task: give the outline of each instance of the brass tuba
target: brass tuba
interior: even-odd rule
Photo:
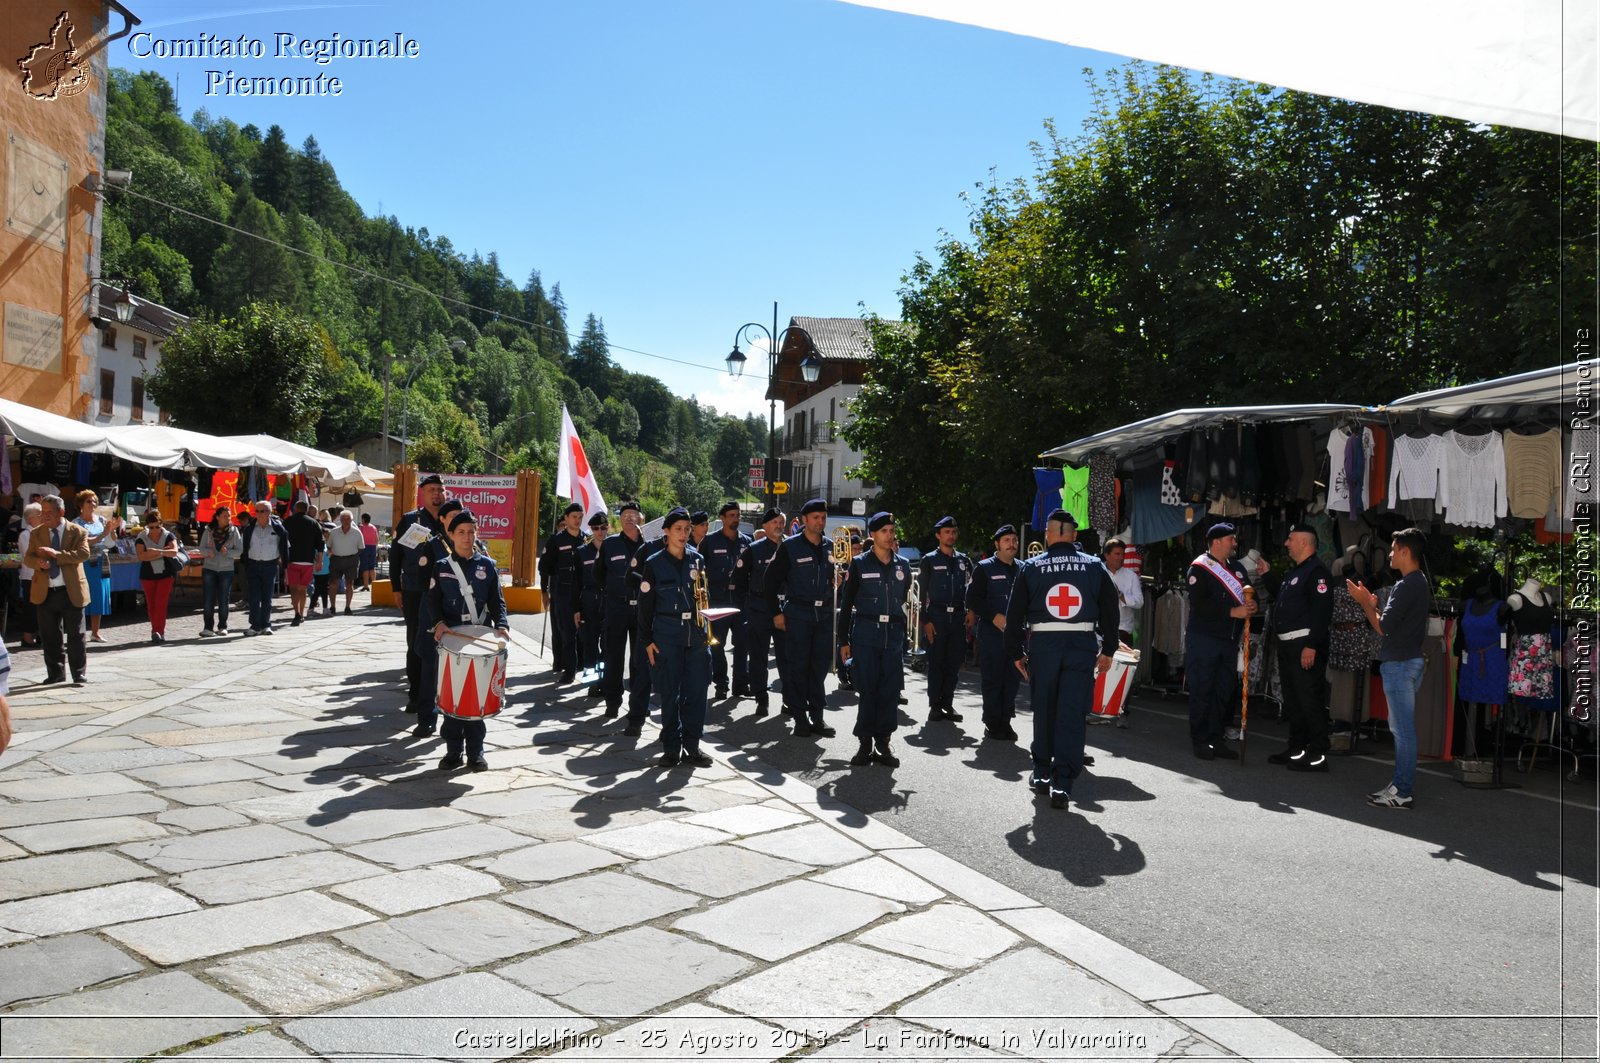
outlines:
[[[1036,540],[1028,545],[1026,553],[1027,558],[1032,559],[1044,553],[1046,548],[1043,542]]]
[[[704,611],[710,607],[706,572],[704,566],[696,565],[693,577],[693,594],[697,616],[706,633],[707,645],[712,648],[720,644],[714,634],[712,621],[704,616]]]

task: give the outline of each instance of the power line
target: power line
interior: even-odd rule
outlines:
[[[560,335],[560,331],[553,327],[433,292],[412,282],[394,279],[350,263],[340,262],[235,226],[128,188],[119,189],[121,195],[132,196],[166,209],[285,250],[311,260],[344,269],[360,276],[404,290],[427,296],[456,307],[473,310],[548,333]],[[726,372],[722,369],[624,346],[607,341],[605,345],[609,349],[721,374]]]

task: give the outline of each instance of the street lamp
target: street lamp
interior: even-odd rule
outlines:
[[[94,317],[103,321],[107,304],[104,300],[104,294],[107,288],[114,294],[108,302],[117,323],[126,324],[132,320],[135,308],[127,288],[131,285],[131,280],[125,278],[93,277],[90,282],[96,285],[96,311]]]
[[[403,386],[402,443],[402,452],[401,465],[407,464],[409,443],[408,421],[409,407],[409,392],[414,381],[422,369],[426,367],[439,350],[429,351],[412,369]],[[453,352],[459,352],[467,346],[464,340],[454,339],[449,342],[449,349]]]
[[[772,479],[776,472],[776,441],[774,384],[777,378],[777,363],[780,352],[789,334],[794,333],[804,338],[808,350],[800,365],[803,381],[814,384],[820,376],[821,363],[813,336],[803,327],[792,325],[779,332],[778,325],[778,306],[774,301],[772,329],[768,330],[765,325],[755,322],[746,323],[737,330],[731,353],[726,357],[725,361],[729,375],[737,380],[743,374],[748,358],[740,349],[740,344],[748,330],[754,329],[765,334],[769,342],[768,354],[769,437],[768,460],[772,465],[766,471],[764,495],[771,496]]]

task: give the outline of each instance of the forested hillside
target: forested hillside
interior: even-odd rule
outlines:
[[[103,274],[132,278],[134,292],[197,319],[164,346],[163,366],[147,381],[152,398],[179,424],[204,431],[269,432],[327,448],[382,430],[385,368],[392,363],[391,432],[401,433],[401,384],[415,372],[408,413],[413,458],[421,465],[474,472],[537,466],[553,486],[561,404],[568,404],[607,498],[637,497],[653,516],[675,503],[706,508],[725,496],[742,497],[749,456],[765,451],[766,425],[759,417],[735,418],[674,395],[655,377],[621,370],[612,359],[599,315],[587,313],[574,341],[559,283],[547,285],[536,269],[519,285],[502,272],[495,249],[467,254],[417,220],[367,216],[348,192],[311,135],[296,150],[276,124],[264,131],[201,111],[185,122],[167,82],[156,74],[116,71],[108,89],[107,168],[133,171],[132,189],[110,196],[103,232]],[[274,378],[292,383],[266,402],[255,385]]]

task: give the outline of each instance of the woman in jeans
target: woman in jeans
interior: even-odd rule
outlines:
[[[1372,627],[1383,636],[1378,655],[1390,730],[1395,742],[1395,768],[1390,784],[1367,797],[1370,804],[1393,809],[1411,809],[1417,757],[1415,701],[1423,679],[1423,647],[1431,604],[1431,589],[1420,571],[1425,539],[1420,529],[1409,528],[1393,533],[1388,563],[1402,575],[1394,586],[1380,616],[1374,593],[1355,581],[1346,581],[1352,599],[1362,607]]]
[[[200,546],[203,557],[204,625],[199,637],[225,636],[229,634],[228,623],[229,603],[236,562],[244,556],[241,532],[233,526],[231,512],[226,506],[219,506],[215,511],[212,523],[203,531]]]
[[[135,541],[135,553],[140,563],[140,578],[152,631],[151,642],[163,643],[169,602],[178,565],[176,559],[179,547],[177,536],[163,527],[159,510],[151,509],[144,514],[144,529]]]
[[[89,587],[89,602],[84,611],[89,623],[91,642],[102,643],[106,641],[100,632],[101,618],[111,612],[111,591],[108,555],[120,526],[120,518],[113,516],[108,519],[99,517],[95,512],[100,500],[92,490],[82,490],[74,497],[80,509],[80,515],[74,522],[85,530],[91,552],[84,569]]]

